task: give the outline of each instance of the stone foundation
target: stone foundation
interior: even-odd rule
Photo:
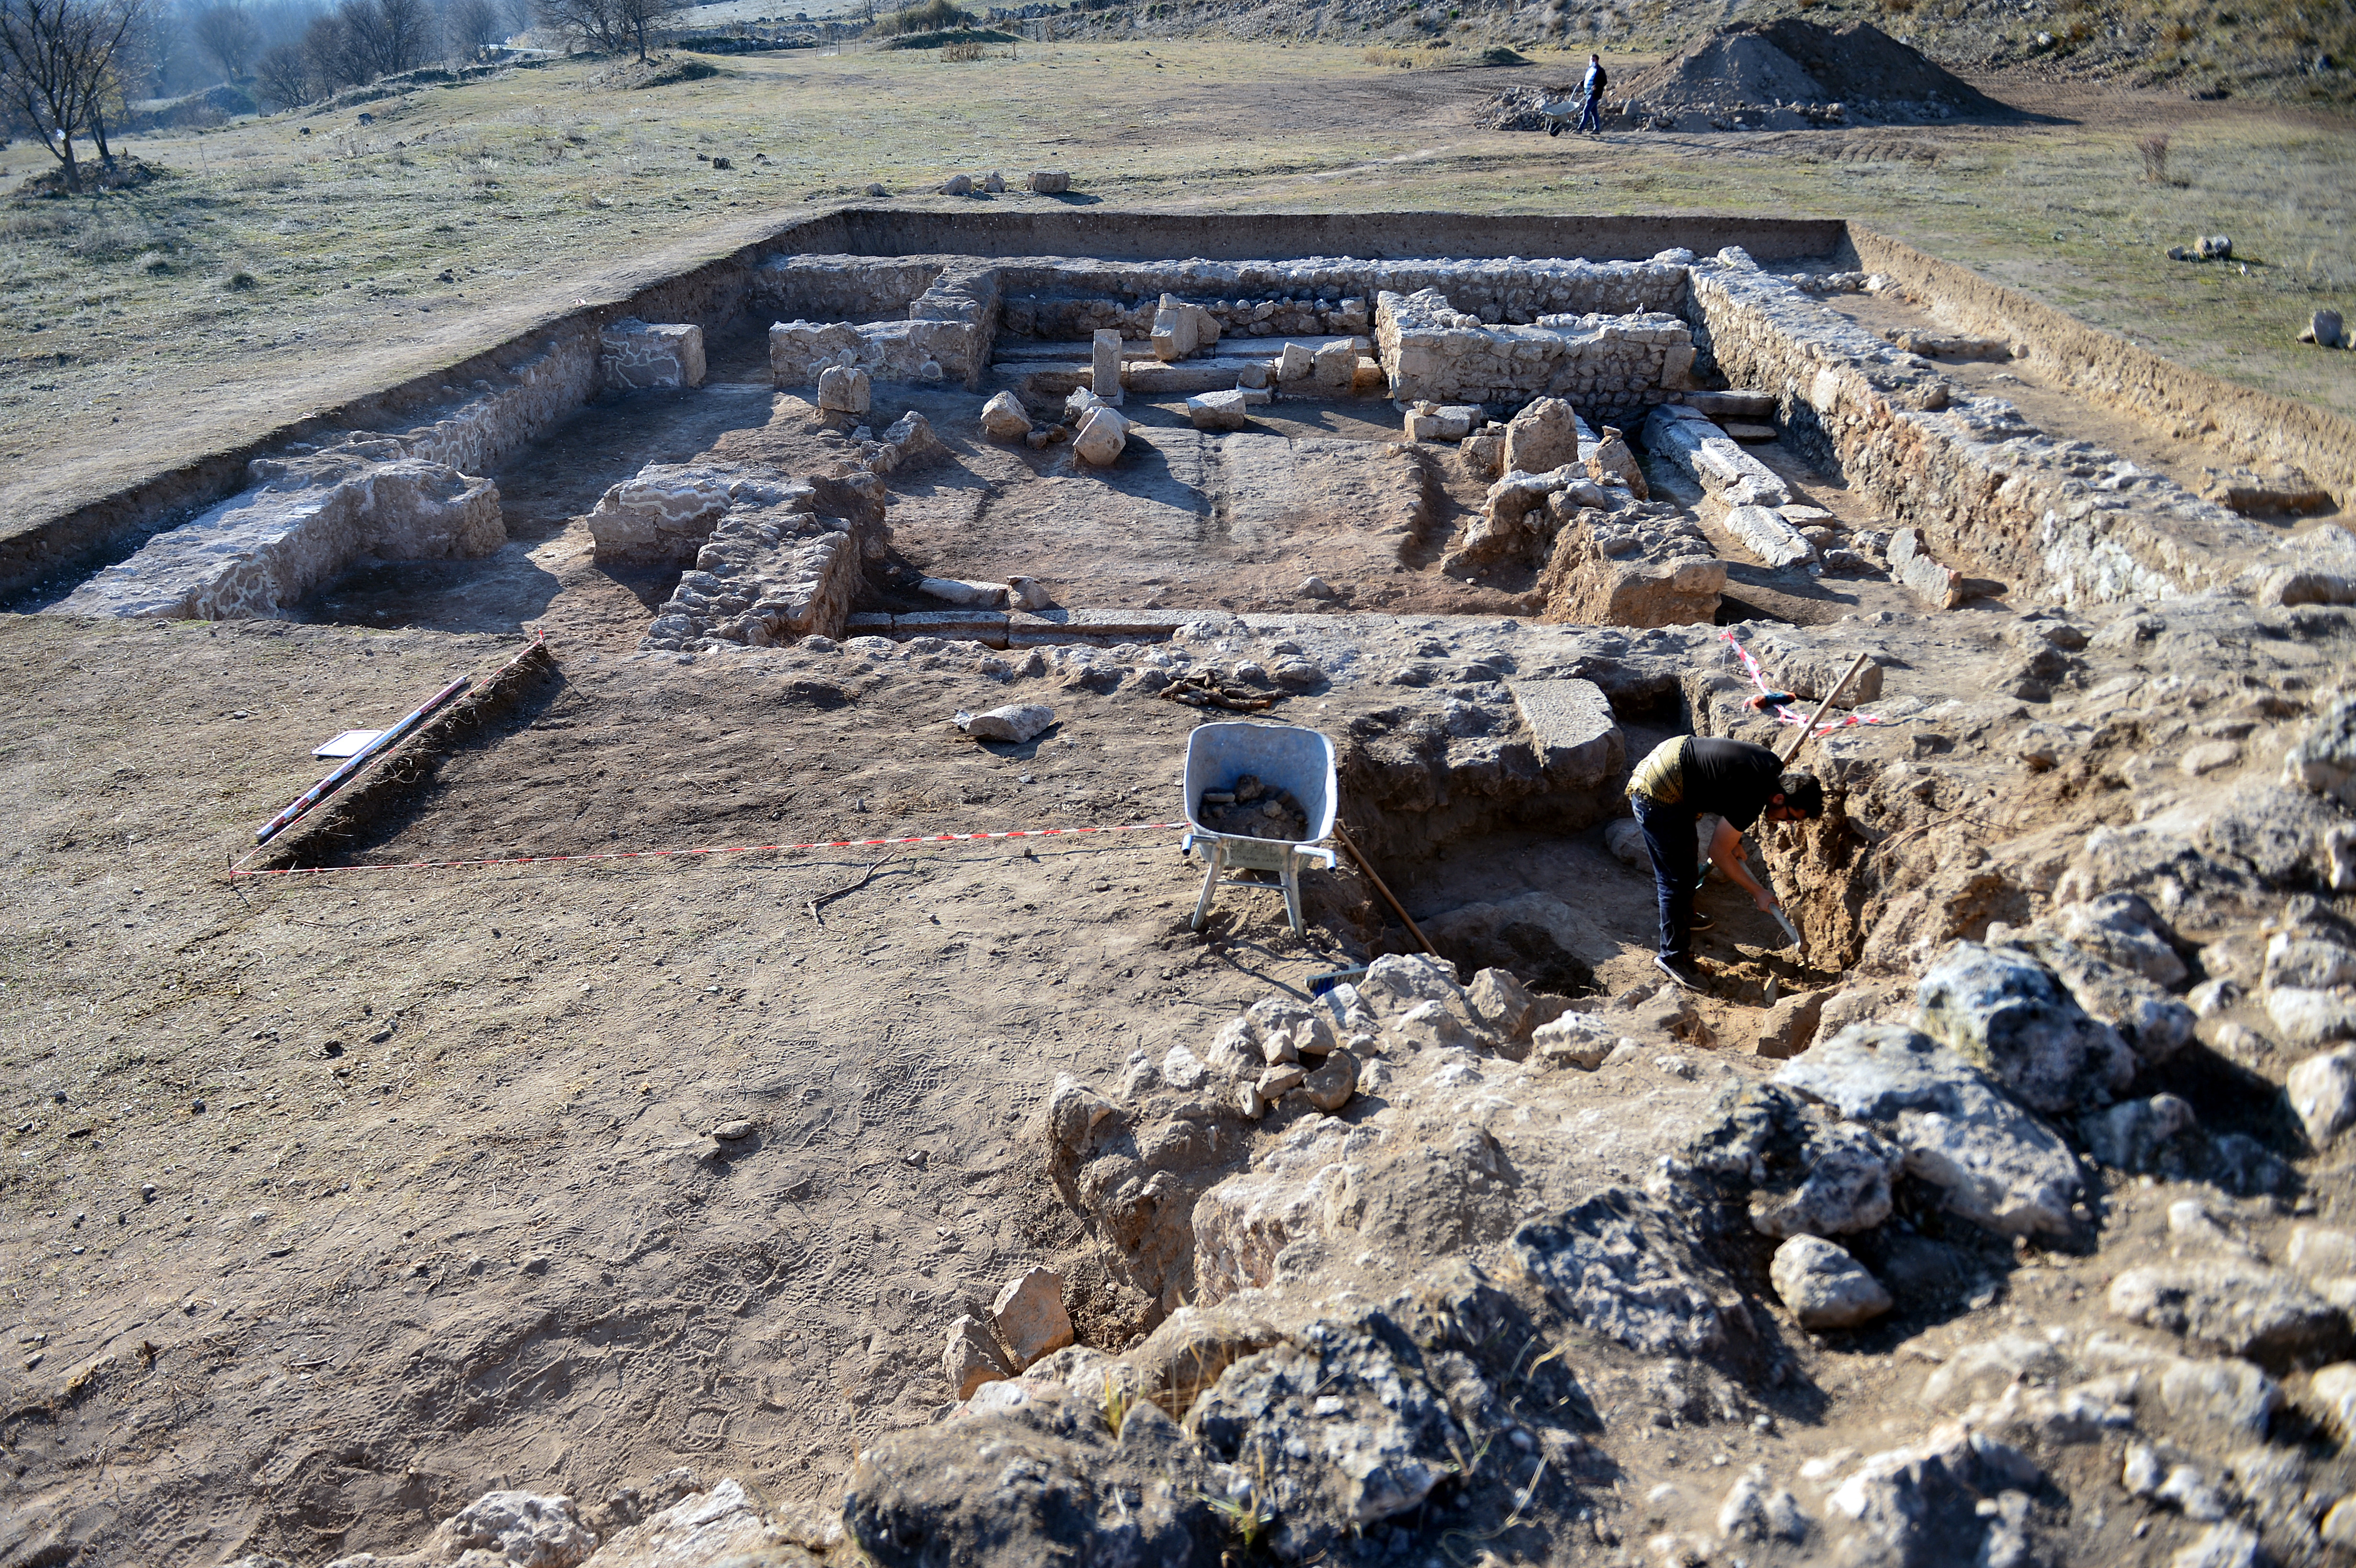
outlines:
[[[107,567],[48,610],[50,613],[209,620],[273,615],[366,556],[392,561],[479,557],[497,550],[507,539],[495,485],[441,464],[401,454],[392,442],[370,442],[284,461],[257,460],[251,467],[255,487],[163,534],[123,563]]]
[[[2226,586],[2254,557],[2277,554],[2272,537],[2223,508],[2086,443],[2060,442],[2030,427],[2008,401],[1964,395],[1938,375],[1937,366],[1876,338],[1776,276],[1763,272],[1739,249],[1692,268],[1697,340],[1706,349],[1705,369],[1777,397],[1784,436],[1838,462],[1848,479],[1901,525],[1915,527],[1939,558],[2062,603],[2167,598]]]
[[[718,516],[670,598],[657,614],[641,646],[668,652],[706,637],[761,647],[811,635],[840,636],[858,592],[868,557],[880,554],[889,533],[884,523],[884,485],[872,475],[859,474],[845,479],[819,478],[782,484],[714,473],[712,489],[724,481],[734,498]]]

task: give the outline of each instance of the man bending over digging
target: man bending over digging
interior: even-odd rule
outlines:
[[[1686,989],[1704,989],[1703,977],[1693,961],[1691,943],[1697,878],[1697,821],[1703,813],[1720,816],[1710,848],[1710,859],[1748,891],[1762,912],[1776,909],[1777,898],[1750,873],[1741,852],[1741,833],[1763,813],[1769,821],[1790,822],[1821,816],[1824,795],[1819,782],[1808,772],[1786,772],[1774,751],[1751,742],[1689,736],[1674,737],[1655,748],[1633,771],[1627,792],[1644,836],[1656,884],[1660,933],[1655,965]]]

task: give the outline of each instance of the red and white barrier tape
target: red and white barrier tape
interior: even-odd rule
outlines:
[[[757,852],[786,852],[1109,834],[1148,830],[1183,830],[1189,826],[1183,822],[1152,822],[1124,825],[928,835],[851,840],[664,849],[519,856],[252,869],[234,867],[228,873],[231,878],[302,877],[349,872],[482,868],[652,859],[669,859]]]
[[[1774,688],[1770,687],[1756,658],[1731,631],[1721,631],[1721,640],[1731,647],[1762,695],[1772,694]],[[1841,728],[1860,725],[1883,725],[1890,721],[1879,716],[1861,711],[1852,711],[1822,725],[1813,732],[1813,737],[1819,738]],[[1802,727],[1808,721],[1781,704],[1769,708],[1777,721],[1788,726]]]

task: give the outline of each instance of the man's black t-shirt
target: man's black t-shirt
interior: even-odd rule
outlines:
[[[1687,744],[1682,762],[1682,805],[1698,814],[1718,814],[1739,830],[1747,830],[1779,790],[1783,763],[1774,752],[1763,746],[1736,741],[1696,737]]]

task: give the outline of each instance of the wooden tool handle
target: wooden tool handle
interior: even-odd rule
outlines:
[[[1869,660],[1871,655],[1861,651],[1827,692],[1817,709],[1783,752],[1780,752],[1780,761],[1788,766],[1815,731],[1815,727],[1841,693]]]

